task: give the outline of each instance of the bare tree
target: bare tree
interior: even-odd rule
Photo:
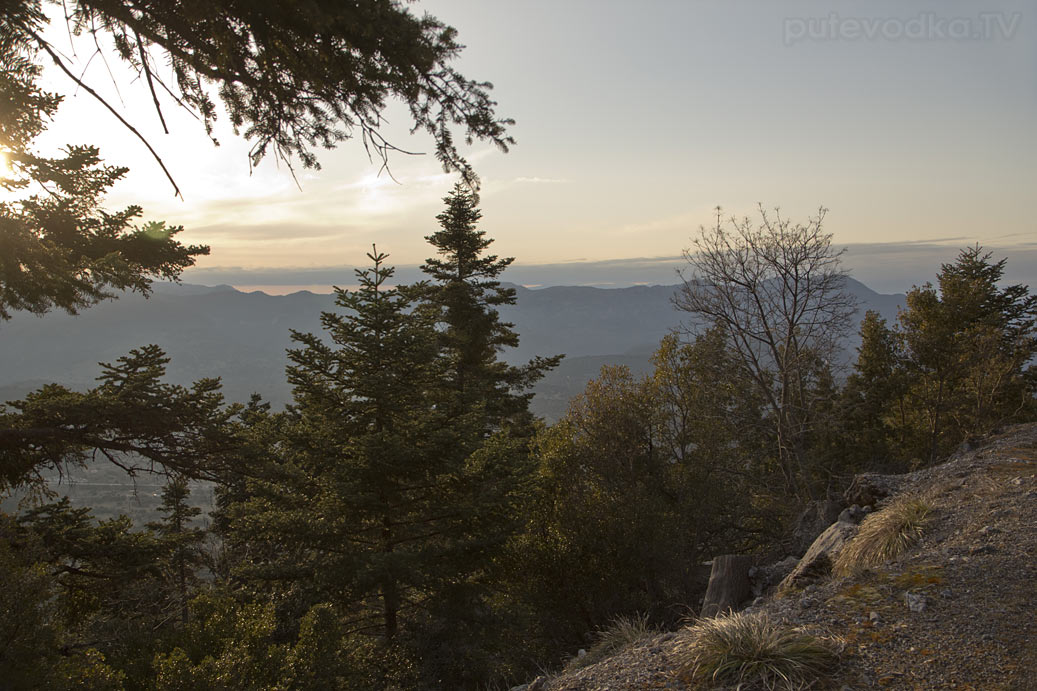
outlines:
[[[732,217],[725,223],[719,206],[714,227],[702,227],[691,248],[683,252],[689,266],[680,274],[685,281],[675,300],[677,307],[701,318],[706,326],[722,326],[737,361],[759,388],[770,414],[777,445],[777,457],[787,490],[802,497],[811,494],[804,472],[806,441],[815,424],[816,396],[843,337],[850,329],[857,306],[856,298],[846,290],[846,272],[840,265],[841,252],[831,246],[831,235],[822,231],[826,208],[803,224],[781,217],[779,209],[770,214],[759,206],[760,222]]]

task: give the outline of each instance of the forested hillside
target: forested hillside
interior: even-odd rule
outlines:
[[[514,121],[497,113],[488,82],[470,81],[451,65],[463,48],[453,28],[398,1],[244,3],[132,0],[12,0],[0,11],[0,386],[0,689],[430,691],[546,688],[545,670],[566,669],[553,688],[584,689],[585,669],[619,651],[654,658],[632,687],[802,689],[820,683],[937,686],[1027,680],[1033,663],[1008,668],[1032,647],[1032,539],[1005,540],[1031,527],[1037,384],[1037,294],[1005,279],[1008,260],[970,241],[902,296],[878,295],[852,279],[823,207],[801,219],[762,205],[744,215],[716,214],[691,235],[678,285],[608,290],[569,286],[529,290],[505,282],[515,257],[500,256],[483,220],[478,143],[509,150]],[[317,154],[351,138],[391,178],[390,159],[409,154],[390,140],[389,115],[424,134],[439,174],[418,180],[442,199],[412,232],[425,258],[416,282],[398,281],[391,248],[377,240],[332,295],[268,295],[194,286],[166,289],[211,248],[182,242],[183,227],[143,219],[140,205],[114,206],[128,169],[106,163],[92,143],[48,148],[46,134],[64,98],[86,93],[153,159],[163,183],[180,195],[177,179],[126,110],[90,86],[89,61],[107,56],[129,71],[166,134],[163,102],[194,118],[213,144],[222,130],[246,142],[249,173],[269,154],[299,183],[296,167],[319,171]],[[952,590],[1015,568],[1004,589],[977,588],[979,615],[963,600],[951,619],[964,635],[940,630],[919,650],[901,645],[905,611],[923,613],[945,575]],[[811,597],[734,612],[769,588],[781,595],[824,595],[824,614]],[[997,647],[993,673],[971,665],[963,643]],[[946,557],[946,572],[910,560],[915,544]],[[827,633],[793,628],[792,617],[843,627],[839,645]],[[52,42],[55,31],[90,48],[84,64]],[[521,176],[508,184],[564,187],[568,180]],[[658,226],[620,220],[619,234],[645,236]],[[70,477],[98,491],[62,497]],[[998,616],[1021,635],[995,642]],[[550,192],[526,197],[553,214]],[[601,205],[609,190],[596,190],[581,203]],[[262,189],[247,205],[269,211]],[[52,88],[42,65],[66,81]],[[598,113],[569,124],[580,132]],[[653,637],[647,652],[629,644]]]
[[[4,343],[0,351],[0,392],[4,400],[17,398],[43,383],[58,382],[80,389],[89,387],[99,373],[97,363],[111,361],[137,346],[159,343],[171,358],[167,373],[174,382],[185,384],[206,376],[220,376],[225,394],[230,400],[246,400],[253,393],[259,393],[277,408],[290,400],[290,389],[283,376],[291,330],[318,331],[320,313],[333,306],[334,296],[302,292],[281,296],[239,292],[228,286],[158,285],[149,299],[128,293],[75,316],[56,313],[43,318],[20,312],[4,325]],[[516,305],[501,306],[501,318],[514,324],[520,339],[517,347],[502,350],[501,358],[514,364],[542,353],[565,353],[563,362],[534,387],[533,411],[554,421],[563,414],[567,404],[605,364],[623,364],[642,374],[650,369],[650,355],[669,331],[691,322],[690,316],[677,310],[672,301],[678,285],[607,289],[570,286],[530,289],[508,284],[516,293]],[[869,308],[892,321],[905,295],[881,295],[850,279],[847,287],[860,300],[860,316]],[[846,363],[850,363],[856,339],[852,333],[846,344]],[[349,285],[354,278],[343,275],[342,284]]]

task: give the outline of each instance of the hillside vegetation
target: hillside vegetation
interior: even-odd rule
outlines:
[[[860,306],[819,216],[800,224],[767,215],[706,230],[678,298],[686,329],[663,335],[643,374],[623,365],[605,364],[549,425],[531,407],[537,384],[560,365],[558,355],[505,358],[521,341],[507,314],[519,292],[499,279],[513,260],[490,254],[475,195],[459,184],[445,199],[422,283],[398,285],[386,254],[373,247],[355,290],[339,289],[309,331],[290,328],[283,376],[292,400],[280,410],[258,395],[228,404],[220,379],[204,378],[189,384],[166,377],[171,357],[158,345],[145,345],[102,365],[96,383],[80,389],[49,383],[0,408],[0,489],[24,499],[18,512],[0,514],[0,573],[8,586],[0,603],[0,675],[13,688],[180,689],[478,689],[516,685],[545,669],[568,669],[552,683],[558,688],[644,688],[646,684],[804,686],[819,678],[890,685],[923,668],[895,661],[903,630],[964,594],[1008,620],[1027,593],[1010,589],[1002,602],[965,580],[934,591],[957,568],[969,579],[980,558],[1019,560],[1027,553],[988,546],[891,569],[949,526],[971,540],[958,501],[989,488],[977,479],[967,493],[924,478],[934,462],[1008,424],[1036,419],[1037,300],[1025,286],[1002,286],[1004,264],[974,246],[943,266],[937,282],[912,289],[893,322],[867,309],[852,371],[837,367]],[[106,517],[51,493],[54,474],[110,478],[114,468],[150,495],[154,518],[124,516],[119,498],[105,498]],[[708,563],[754,565],[754,594],[778,593],[733,616],[741,601],[710,602],[720,615],[678,630],[712,591]],[[958,639],[934,635],[928,656],[964,681],[989,672],[951,661]],[[1014,511],[980,525],[993,542],[1033,515]],[[992,618],[955,619],[965,632],[997,636]],[[1013,637],[997,679],[1012,680],[1009,657],[1023,652]],[[211,497],[204,519],[191,483]]]
[[[733,670],[750,658],[739,688],[896,689],[1031,689],[1037,656],[1037,563],[1037,424],[1025,424],[990,437],[974,449],[962,449],[941,465],[904,475],[866,478],[869,486],[886,488],[893,492],[875,505],[872,517],[922,496],[930,508],[923,528],[910,528],[915,538],[894,554],[865,534],[868,519],[836,557],[854,563],[850,574],[820,574],[811,585],[785,592],[773,588],[738,614],[694,622],[673,632],[644,637],[612,657],[582,669],[539,680],[536,685],[549,691],[734,688]],[[748,654],[728,641],[721,645],[708,633],[734,630],[756,647]],[[885,524],[890,534],[903,534],[903,525]],[[790,678],[788,684],[769,665]],[[771,640],[777,635],[791,637],[784,641]]]

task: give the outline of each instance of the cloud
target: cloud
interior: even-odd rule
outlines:
[[[514,178],[513,182],[516,183],[543,184],[567,184],[573,181],[559,178],[551,178],[537,177],[520,177]]]

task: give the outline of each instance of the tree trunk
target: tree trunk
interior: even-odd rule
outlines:
[[[728,610],[733,610],[751,595],[751,587],[749,579],[749,569],[751,565],[751,557],[743,555],[724,555],[714,557],[710,578],[700,614],[703,617],[713,617]]]

